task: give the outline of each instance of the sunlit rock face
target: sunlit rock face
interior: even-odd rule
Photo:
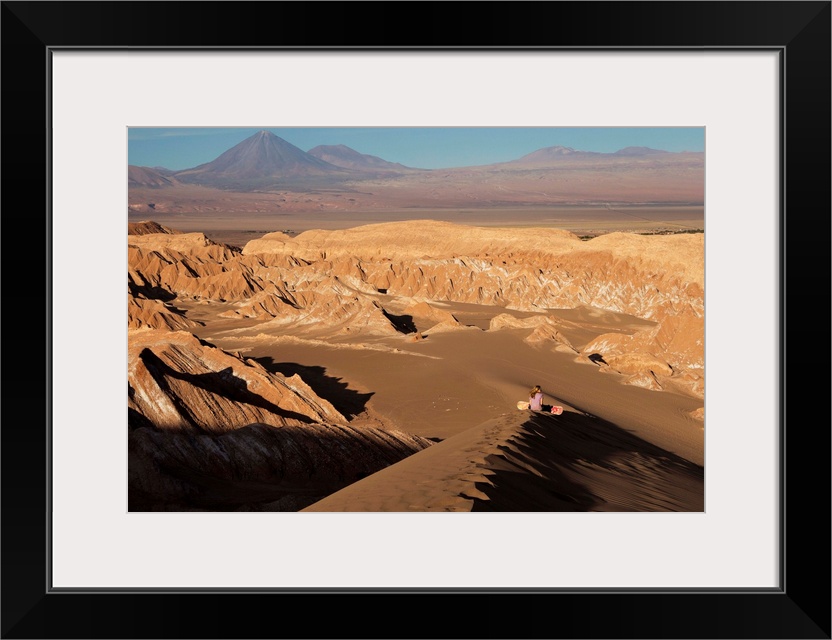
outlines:
[[[128,407],[137,425],[148,421],[160,429],[192,429],[199,432],[223,432],[256,422],[277,426],[296,425],[312,422],[346,423],[346,419],[327,401],[319,397],[297,375],[288,377],[268,371],[254,360],[237,357],[200,340],[191,333],[147,330],[130,332],[128,350]]]
[[[269,260],[290,257],[304,261],[308,267],[341,268],[366,290],[366,284],[388,295],[427,301],[456,302],[493,305],[512,310],[527,311],[583,307],[626,314],[653,321],[653,327],[631,334],[604,334],[580,350],[583,356],[605,361],[605,368],[630,376],[643,373],[646,377],[631,378],[634,384],[657,390],[672,376],[674,388],[702,397],[704,360],[704,235],[643,236],[613,232],[584,242],[569,232],[552,229],[506,229],[472,228],[429,220],[373,225],[340,231],[309,231],[292,238],[277,232],[246,244],[242,254]],[[529,343],[552,344],[561,350],[577,350],[559,333],[556,320],[531,320]],[[290,283],[293,276],[288,273],[285,282]]]
[[[199,322],[191,320],[173,305],[159,300],[146,298],[142,295],[135,296],[128,294],[128,329],[139,329],[143,328],[154,329],[183,330],[199,326]]]
[[[249,242],[241,251],[210,242],[201,234],[153,234],[130,237],[130,291],[148,298],[201,300],[230,303],[223,317],[258,319],[314,336],[387,335],[412,331],[384,306],[391,297],[419,302],[454,302],[496,306],[508,310],[532,312],[583,307],[625,314],[652,321],[652,327],[635,332],[601,335],[581,349],[580,354],[624,374],[646,373],[663,378],[671,374],[686,391],[701,396],[704,371],[704,234],[657,236],[611,233],[584,242],[570,232],[553,229],[502,229],[469,227],[434,221],[410,221],[373,225],[338,231],[314,230],[292,237],[278,231]],[[553,321],[530,327],[529,342],[574,350]],[[413,306],[408,316],[432,315],[437,331],[453,330],[455,319],[428,307]],[[147,325],[186,328],[161,320]]]

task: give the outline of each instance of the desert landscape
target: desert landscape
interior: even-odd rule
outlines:
[[[128,167],[128,482],[130,511],[442,511],[704,511],[704,154],[628,147],[614,153],[585,152],[561,146],[547,147],[499,164],[441,169],[412,168],[334,144],[303,151],[264,129],[202,165],[180,171],[132,165]],[[517,409],[533,385],[542,386],[545,404],[563,407],[561,415]]]

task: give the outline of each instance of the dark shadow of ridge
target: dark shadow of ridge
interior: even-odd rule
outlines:
[[[348,383],[337,377],[326,375],[326,367],[311,365],[304,365],[292,362],[276,362],[270,357],[252,358],[267,370],[273,373],[279,373],[287,377],[297,374],[314,391],[317,396],[330,402],[336,410],[349,420],[365,411],[367,402],[375,393],[361,393],[348,388]]]
[[[187,431],[138,428],[131,430],[128,441],[128,462],[131,472],[128,482],[128,511],[184,511],[193,510],[224,511],[245,510],[298,511],[349,485],[396,463],[416,452],[419,448],[379,435],[368,435],[349,428],[332,428],[297,425],[278,427],[260,423],[254,423],[221,433],[196,433]]]
[[[177,298],[176,294],[161,286],[146,285],[140,285],[128,278],[128,292],[136,298],[144,297],[153,300],[158,300],[164,302],[169,302]]]
[[[599,418],[569,412],[561,415],[533,414],[509,445],[501,447],[502,453],[489,456],[486,461],[490,482],[477,483],[477,487],[488,499],[474,498],[473,511],[704,511],[704,468],[648,442],[626,430]]]
[[[386,310],[382,309],[383,314],[391,323],[399,333],[409,334],[417,332],[417,328],[413,320],[413,316],[409,315],[394,315]]]

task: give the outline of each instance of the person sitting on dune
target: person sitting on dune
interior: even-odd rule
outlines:
[[[563,412],[563,407],[556,405],[547,405],[543,403],[543,394],[540,386],[536,385],[529,391],[529,398],[528,409],[532,411],[541,411],[552,414],[559,415]]]
[[[529,395],[529,409],[533,411],[539,411],[543,410],[543,396],[541,387],[537,385],[530,390]]]

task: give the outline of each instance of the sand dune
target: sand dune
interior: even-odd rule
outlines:
[[[558,416],[524,412],[510,413],[471,428],[337,492],[302,510],[328,512],[351,511],[524,511],[704,511],[703,468],[632,435],[625,429],[595,417],[573,411]]]

